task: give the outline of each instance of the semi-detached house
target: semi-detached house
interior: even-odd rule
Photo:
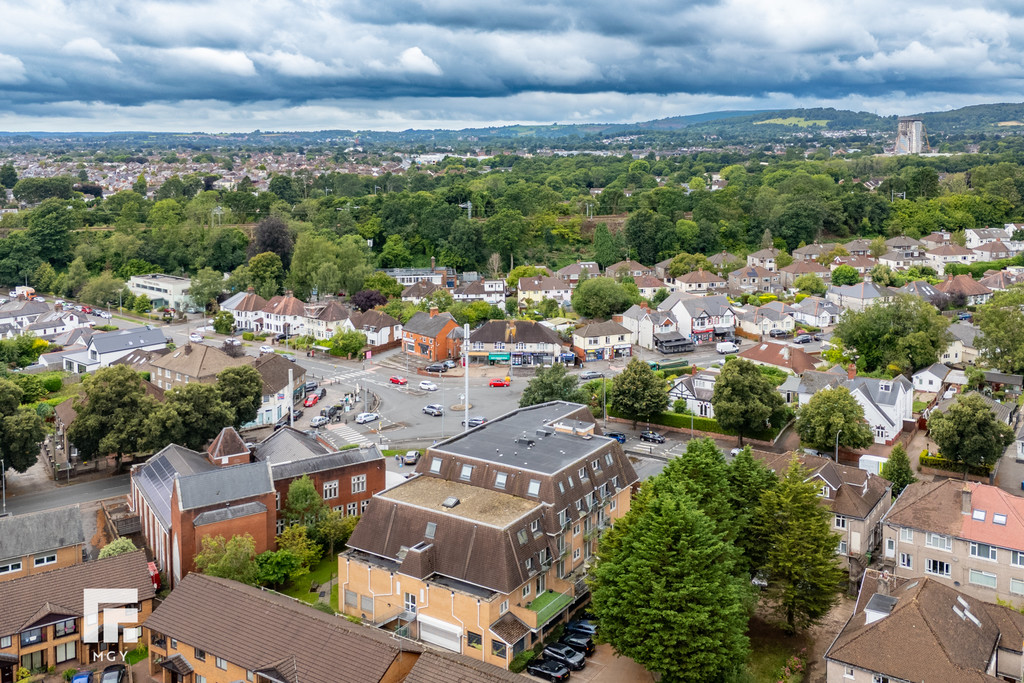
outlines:
[[[632,344],[630,330],[621,324],[613,321],[605,321],[586,325],[573,332],[573,344],[575,353],[582,361],[609,360],[620,357],[629,357],[632,353]]]
[[[678,332],[696,344],[718,341],[733,336],[736,324],[736,314],[725,295],[698,296],[675,292],[658,305],[658,311],[671,312],[678,324]]]

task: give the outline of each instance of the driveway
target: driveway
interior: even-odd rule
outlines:
[[[630,658],[617,656],[612,646],[605,644],[600,644],[593,655],[587,659],[587,664],[581,671],[572,672],[570,680],[588,683],[653,683],[654,679],[653,675]],[[543,680],[536,677],[524,674],[527,679],[537,681]]]

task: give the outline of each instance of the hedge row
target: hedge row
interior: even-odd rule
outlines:
[[[961,464],[939,457],[922,454],[919,458],[920,465],[924,467],[930,467],[947,471],[962,472],[964,467]],[[972,475],[986,477],[990,476],[991,472],[991,468],[986,466],[969,466],[967,472]]]

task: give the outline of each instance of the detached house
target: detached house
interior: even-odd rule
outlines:
[[[720,373],[720,369],[713,368],[697,371],[694,365],[691,374],[681,376],[676,379],[669,391],[670,401],[684,399],[691,414],[699,417],[714,418],[714,410],[711,402],[714,386]]]
[[[728,274],[728,286],[736,291],[753,292],[768,292],[775,291],[781,287],[782,275],[775,271],[771,271],[759,266],[748,265]]]
[[[794,312],[790,306],[781,302],[775,301],[751,310],[744,311],[738,314],[741,329],[751,334],[767,335],[773,330],[781,330],[788,333],[792,333],[796,326]]]
[[[402,292],[401,301],[417,304],[436,292],[443,291],[449,291],[443,286],[425,279],[416,282],[410,285]]]
[[[974,363],[978,357],[978,351],[976,343],[976,339],[980,332],[980,328],[970,323],[962,322],[956,322],[948,325],[947,330],[952,335],[953,340],[943,353],[942,362],[965,363]]]
[[[402,339],[403,326],[399,320],[381,311],[371,309],[364,312],[353,311],[349,317],[349,321],[353,329],[366,335],[368,346],[379,347],[398,342]]]
[[[747,266],[760,268],[769,272],[777,272],[777,258],[780,253],[778,249],[772,247],[753,252],[747,256]]]
[[[449,312],[439,313],[437,307],[432,307],[429,312],[417,312],[402,328],[404,352],[431,362],[456,357],[460,352],[459,343],[450,335],[460,327]]]
[[[848,308],[855,311],[863,311],[868,307],[877,303],[889,303],[897,293],[895,290],[868,282],[863,282],[855,285],[845,286],[830,286],[826,294],[826,299],[836,304],[841,308]]]
[[[940,275],[944,275],[946,266],[950,264],[961,264],[965,265],[976,261],[976,254],[971,250],[953,243],[947,243],[929,250],[926,254],[927,265],[933,268]]]
[[[974,248],[977,261],[993,261],[1013,258],[1014,252],[1010,247],[999,240],[986,243]]]
[[[998,241],[1008,242],[1011,236],[1006,228],[987,228],[975,228],[965,230],[965,246],[970,249],[974,249],[982,245]]]
[[[797,323],[820,328],[828,327],[837,323],[842,310],[837,304],[820,297],[807,297],[789,307],[789,311]]]
[[[800,374],[808,370],[813,370],[817,362],[815,358],[800,348],[786,343],[763,342],[754,345],[738,354],[742,358],[748,360],[756,365],[763,365],[777,368],[789,373]]]
[[[119,359],[138,350],[153,351],[166,348],[168,341],[160,329],[132,328],[111,332],[93,334],[84,350],[63,356],[64,370],[80,374],[93,371],[110,365]]]
[[[811,262],[815,261],[820,257],[830,252],[834,248],[831,244],[827,247],[816,242],[805,246],[796,248],[792,251],[792,255],[795,262]]]
[[[250,330],[254,331],[263,329],[263,314],[268,301],[256,294],[253,287],[249,287],[246,292],[239,292],[230,297],[220,305],[221,310],[225,310],[231,313],[234,319],[236,329],[244,331]]]
[[[619,323],[612,321],[591,323],[573,331],[573,340],[574,352],[582,361],[609,360],[620,357],[628,357],[632,355],[632,344],[630,330]]]
[[[939,291],[950,296],[963,296],[969,306],[977,306],[985,303],[992,297],[992,291],[980,283],[976,281],[967,273],[955,276],[950,276],[935,286]]]
[[[346,614],[387,629],[402,628],[421,641],[505,668],[516,655],[538,642],[573,604],[579,604],[587,596],[586,567],[595,551],[600,532],[627,512],[637,475],[616,440],[601,436],[590,410],[579,404],[553,402],[519,409],[431,447],[420,460],[414,477],[374,497],[339,558],[340,601]]]
[[[667,276],[666,281],[671,287],[670,291],[678,291],[691,294],[698,294],[713,293],[725,289],[727,284],[726,280],[711,272],[699,269],[674,278]]]

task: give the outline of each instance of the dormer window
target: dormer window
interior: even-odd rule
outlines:
[[[822,486],[819,495],[821,497],[829,498],[829,488],[826,484],[826,486]]]
[[[884,391],[887,392],[891,391],[892,386],[890,383],[884,382],[880,382],[879,387],[880,391]]]

